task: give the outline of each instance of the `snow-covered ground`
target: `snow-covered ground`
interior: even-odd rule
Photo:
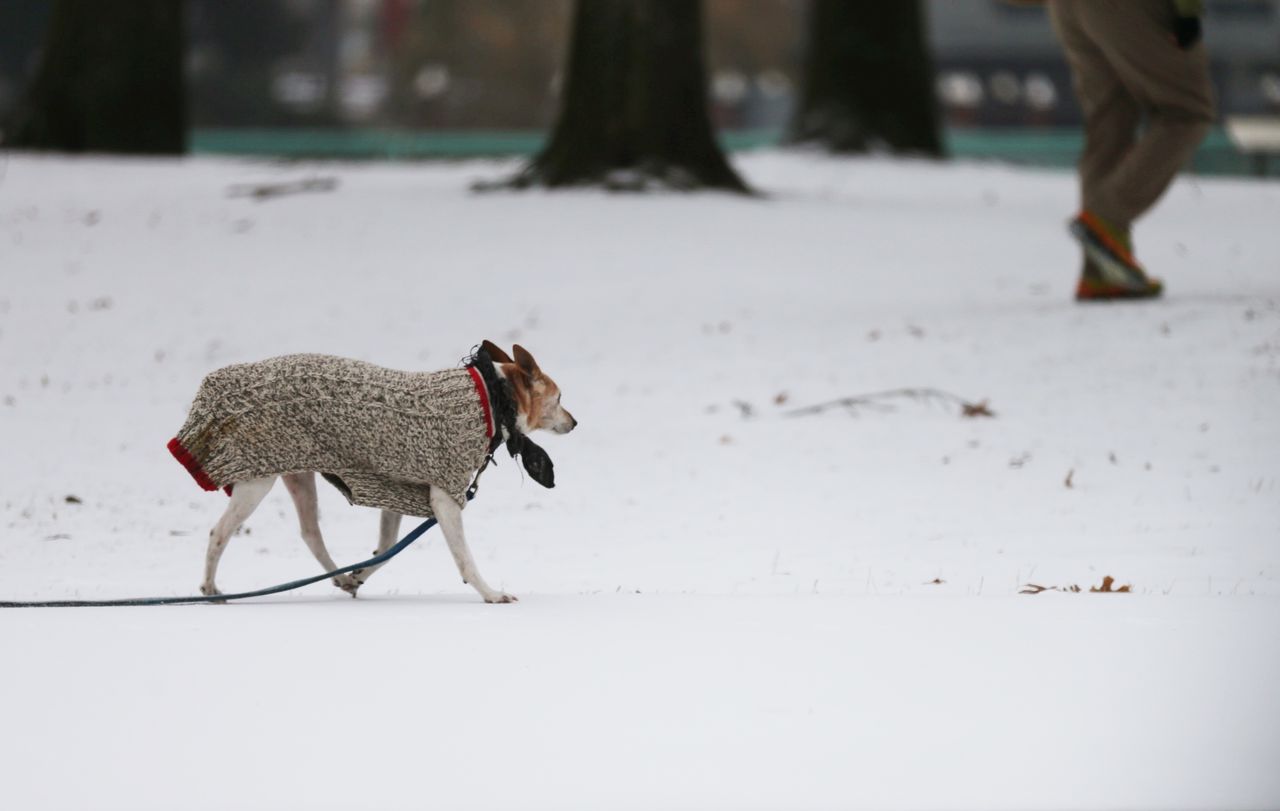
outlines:
[[[333,165],[0,158],[0,600],[193,594],[199,582],[206,533],[226,498],[201,492],[165,450],[203,373],[221,365],[295,351],[334,352],[404,369],[452,367],[481,338],[526,344],[561,385],[579,430],[542,442],[557,462],[557,488],[546,492],[500,459],[465,518],[485,577],[522,601],[490,607],[461,583],[436,530],[373,578],[355,602],[326,583],[257,603],[166,608],[0,610],[0,788],[4,809],[395,808],[1278,808],[1280,792],[1280,183],[1181,180],[1137,233],[1139,253],[1170,290],[1159,303],[1080,306],[1070,301],[1078,258],[1063,229],[1075,198],[1071,175],[978,165],[939,165],[760,153],[737,162],[768,198],[469,192],[509,165]],[[228,548],[218,579],[226,591],[272,584],[316,571],[280,488]],[[893,409],[786,418],[786,409],[900,387],[935,387],[990,406],[997,417],[966,419],[944,401],[897,399]],[[327,545],[341,563],[368,556],[378,520],[326,488],[321,494]],[[336,177],[337,190],[258,201],[228,193],[237,185]],[[1132,594],[1089,594],[1109,574]],[[1028,584],[1085,591],[1018,594]]]

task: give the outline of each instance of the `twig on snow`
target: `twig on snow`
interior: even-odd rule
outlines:
[[[892,400],[909,399],[921,402],[931,402],[959,406],[962,418],[995,417],[995,413],[990,408],[987,400],[972,402],[952,393],[935,388],[926,387],[922,388],[903,388],[846,397],[783,412],[783,416],[791,417],[810,416],[842,408],[852,415],[856,415],[859,409],[893,410]]]
[[[1066,586],[1044,586],[1032,583],[1028,583],[1020,589],[1019,594],[1038,594],[1048,591],[1057,591],[1067,593],[1080,593],[1084,591],[1079,585],[1073,584]],[[1092,586],[1087,590],[1091,593],[1132,593],[1131,585],[1124,585],[1113,588],[1115,580],[1112,576],[1104,576],[1101,586]]]
[[[228,188],[228,197],[252,197],[255,201],[262,202],[292,194],[315,192],[326,192],[335,190],[339,184],[337,178],[329,177],[321,177],[288,182],[256,184],[237,184]]]

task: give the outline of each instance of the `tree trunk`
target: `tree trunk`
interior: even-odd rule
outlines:
[[[98,0],[56,0],[37,72],[5,133],[5,146],[66,151],[141,154],[182,154],[186,144],[186,111],[183,63],[185,40],[183,0],[130,0],[121,3]]]
[[[803,69],[803,88],[791,128],[790,140],[799,143],[815,143],[835,152],[862,152],[883,147],[899,153],[943,154],[938,108],[935,100],[933,63],[925,39],[923,14],[920,0],[810,0],[807,48]]]
[[[513,183],[517,186],[603,185],[610,188],[642,190],[654,185],[679,189],[712,188],[750,192],[729,164],[716,141],[709,118],[702,47],[702,4],[693,0],[577,0],[562,108],[548,145]]]

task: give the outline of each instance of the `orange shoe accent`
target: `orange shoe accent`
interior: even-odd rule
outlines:
[[[1093,213],[1083,209],[1077,218],[1081,222],[1105,244],[1118,257],[1133,267],[1141,269],[1141,265],[1133,255],[1131,250],[1115,237],[1111,228]]]

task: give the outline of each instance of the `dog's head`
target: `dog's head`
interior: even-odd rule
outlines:
[[[531,354],[518,344],[513,347],[514,359],[487,339],[482,345],[489,355],[499,373],[510,383],[515,396],[517,412],[517,428],[523,433],[544,429],[560,434],[569,433],[577,424],[576,419],[561,405],[561,393],[557,384],[542,371]]]

